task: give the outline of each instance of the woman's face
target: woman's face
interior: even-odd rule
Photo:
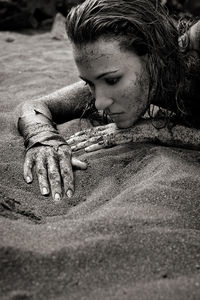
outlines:
[[[107,113],[119,128],[127,128],[131,126],[143,115],[147,108],[148,102],[149,78],[146,69],[146,56],[140,57],[130,51],[126,51],[120,48],[119,42],[113,39],[108,40],[100,39],[95,42],[84,45],[80,47],[73,46],[73,52],[75,61],[80,74],[80,78],[84,80],[88,85],[95,99],[95,105],[98,110],[105,110]]]

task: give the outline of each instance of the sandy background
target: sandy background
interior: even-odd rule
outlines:
[[[50,198],[45,198],[40,195],[36,179],[32,185],[27,185],[23,180],[22,171],[24,151],[22,138],[18,136],[11,125],[13,118],[12,113],[17,104],[25,100],[49,93],[65,85],[76,81],[77,76],[68,41],[52,40],[50,33],[18,33],[0,32],[1,51],[0,56],[0,123],[1,127],[0,140],[1,157],[0,166],[0,299],[24,300],[41,299],[55,300],[78,299],[154,299],[196,299],[200,299],[200,170],[200,153],[195,151],[170,148],[142,144],[121,146],[85,155],[89,163],[88,171],[75,171],[76,193],[70,201],[65,199],[60,205],[55,205]],[[61,131],[65,134],[64,125]]]

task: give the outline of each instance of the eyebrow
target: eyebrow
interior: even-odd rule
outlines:
[[[114,73],[115,73],[119,70],[114,70],[116,71],[111,71],[103,73],[97,76],[96,79],[99,79],[105,76],[106,75]],[[81,76],[79,76],[82,80],[90,82],[88,81],[90,80],[88,80],[85,78]]]

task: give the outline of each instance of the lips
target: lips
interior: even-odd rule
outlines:
[[[122,112],[120,113],[109,113],[109,116],[113,116],[111,117],[116,116],[123,114]]]

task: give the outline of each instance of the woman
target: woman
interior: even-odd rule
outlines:
[[[42,195],[47,195],[51,192],[55,201],[60,202],[62,195],[62,185],[66,196],[71,197],[74,191],[74,184],[72,167],[87,168],[86,164],[73,157],[69,146],[56,129],[55,123],[62,123],[81,116],[85,113],[86,117],[93,110],[103,111],[116,125],[111,124],[104,128],[91,133],[91,138],[88,142],[83,140],[89,136],[78,135],[69,140],[70,145],[77,141],[83,141],[79,148],[89,145],[94,142],[98,148],[118,143],[137,140],[137,131],[143,130],[145,139],[152,140],[159,140],[170,144],[173,139],[166,126],[159,132],[150,122],[144,121],[136,123],[146,111],[150,110],[150,103],[166,109],[166,122],[170,120],[169,113],[186,124],[199,127],[199,69],[199,40],[191,37],[198,36],[199,28],[199,22],[189,29],[182,21],[177,28],[158,1],[152,0],[86,0],[83,4],[72,9],[66,20],[67,33],[72,44],[74,58],[82,81],[34,101],[29,101],[18,107],[18,127],[20,132],[24,137],[27,150],[24,166],[24,178],[28,184],[33,180],[32,169],[35,164],[40,188]],[[174,126],[174,138],[181,143],[181,137],[177,136]],[[109,135],[109,140],[103,137]],[[74,149],[78,149],[75,144]]]

